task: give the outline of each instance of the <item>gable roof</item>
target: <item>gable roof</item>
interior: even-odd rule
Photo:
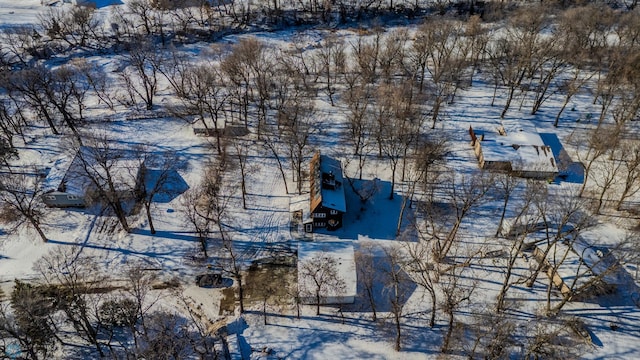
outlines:
[[[85,146],[81,146],[74,156],[65,156],[55,161],[43,183],[43,189],[44,193],[59,192],[83,196],[89,188],[95,185],[91,178],[97,179],[106,179],[106,171],[103,167],[99,166],[97,157],[101,156],[100,150],[98,149]],[[141,165],[138,160],[126,159],[119,156],[115,156],[111,159],[110,174],[112,179],[118,190],[125,190],[134,188],[137,176]],[[84,163],[85,161],[89,169],[85,169]],[[87,171],[92,171],[90,178]]]
[[[346,205],[345,194],[343,185],[344,181],[342,172],[341,163],[339,160],[323,155],[318,151],[313,157],[310,162],[310,207],[312,212],[320,206],[330,209],[342,212],[346,212]],[[323,177],[331,176],[336,183],[333,189],[323,185]]]
[[[536,132],[532,130],[525,130],[521,128],[515,129],[510,129],[508,133],[503,128],[498,132],[482,132],[481,140],[482,154],[485,161],[494,162],[510,162],[512,171],[521,172],[531,172],[558,173],[558,168],[551,147],[545,144],[541,136]]]

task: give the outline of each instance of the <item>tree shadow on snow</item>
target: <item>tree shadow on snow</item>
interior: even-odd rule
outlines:
[[[352,180],[351,186],[347,180],[344,185],[347,210],[343,217],[343,225],[340,229],[333,231],[319,229],[315,231],[316,235],[327,235],[341,239],[354,240],[364,238],[384,240],[395,240],[397,236],[398,223],[403,207],[405,208],[400,228],[401,232],[406,228],[406,224],[413,211],[408,200],[394,191],[394,198],[390,200],[391,182],[376,179],[370,180]],[[397,183],[396,188],[401,187]]]

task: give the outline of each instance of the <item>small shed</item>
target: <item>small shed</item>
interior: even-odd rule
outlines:
[[[344,286],[338,288],[330,287],[321,294],[321,304],[344,304],[353,303],[357,294],[357,278],[354,247],[350,243],[344,242],[300,242],[298,246],[298,286],[301,296],[301,302],[304,304],[312,304],[316,301],[314,296],[310,296],[311,289],[314,289],[313,279],[304,276],[300,270],[303,265],[307,262],[320,259],[333,259],[336,265],[336,271],[341,280],[344,282]]]

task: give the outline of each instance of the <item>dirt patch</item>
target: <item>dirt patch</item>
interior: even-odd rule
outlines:
[[[222,290],[223,296],[220,302],[220,308],[219,315],[224,315],[233,314],[235,309],[235,287],[229,287]]]
[[[254,307],[261,306],[265,300],[272,305],[294,305],[293,290],[297,285],[297,271],[296,266],[263,264],[259,266],[253,267],[246,273],[245,278],[246,287],[245,294],[245,300],[246,306]]]
[[[294,291],[297,286],[297,270],[295,266],[284,265],[280,264],[262,264],[257,266],[252,266],[248,271],[244,272],[243,278],[244,282],[244,302],[245,308],[261,309],[265,301],[271,307],[294,306]],[[220,315],[224,315],[233,314],[236,307],[237,287],[235,286],[222,289],[223,296],[220,303]]]

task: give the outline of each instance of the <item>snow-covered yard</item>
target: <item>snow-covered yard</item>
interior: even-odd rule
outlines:
[[[577,163],[586,153],[571,139],[585,128],[595,128],[599,110],[586,90],[572,98],[558,128],[553,123],[563,98],[551,96],[534,116],[529,114],[531,98],[517,98],[505,117],[501,118],[504,91],[495,92],[489,77],[479,73],[468,87],[459,90],[432,131],[426,122],[420,130],[450,140],[446,160],[452,175],[438,178],[430,209],[424,210],[427,196],[412,177],[411,166],[399,165],[394,178],[389,160],[372,150],[367,156],[360,181],[357,157],[346,140],[349,135],[347,111],[341,91],[336,91],[335,100],[320,90],[314,104],[311,122],[321,124],[308,147],[300,174],[307,175],[311,148],[343,160],[345,174],[352,179],[345,186],[347,212],[343,219],[343,227],[335,231],[320,230],[303,236],[291,228],[293,204],[308,198],[308,181],[303,181],[301,194],[296,193],[295,172],[286,156],[284,171],[256,131],[229,141],[229,147],[246,145],[246,208],[243,203],[240,166],[234,162],[222,176],[224,208],[224,218],[218,218],[220,232],[209,230],[208,257],[203,256],[201,240],[185,214],[187,194],[210,179],[212,166],[223,158],[216,150],[216,136],[196,136],[193,124],[169,113],[174,100],[168,81],[161,79],[153,111],[130,110],[123,99],[111,109],[93,97],[88,100],[88,122],[79,128],[82,133],[102,136],[127,149],[145,148],[148,153],[160,157],[176,153],[174,194],[154,199],[151,210],[156,233],[152,232],[142,207],[129,216],[131,232],[122,231],[115,216],[96,205],[83,208],[47,208],[42,227],[49,241],[43,243],[34,230],[24,226],[12,231],[0,223],[0,291],[10,295],[16,279],[29,282],[42,278],[35,267],[47,255],[71,248],[96,262],[96,272],[110,275],[114,284],[122,282],[124,269],[136,263],[156,275],[158,283],[167,284],[177,280],[181,287],[151,291],[159,297],[154,306],[197,318],[210,335],[223,327],[232,359],[426,359],[442,357],[441,345],[449,329],[455,328],[447,356],[465,359],[485,337],[503,326],[517,342],[509,344],[511,358],[522,358],[534,337],[544,332],[571,342],[580,357],[598,359],[640,359],[640,290],[637,284],[637,261],[631,256],[623,257],[621,282],[614,293],[564,304],[557,319],[544,313],[562,300],[562,293],[550,286],[543,270],[531,284],[526,284],[538,265],[531,252],[514,248],[515,239],[496,235],[501,218],[514,219],[526,204],[526,199],[534,184],[544,187],[549,206],[538,205],[551,219],[556,211],[573,203],[585,180],[581,173],[565,172],[549,181],[515,180],[507,207],[499,195],[500,179],[480,172],[469,134],[469,128],[530,129],[540,135],[530,149],[548,146],[556,161],[564,155]],[[295,267],[288,263],[262,267],[256,263],[295,258],[299,242],[339,243],[355,250],[357,293],[354,304],[324,305],[319,316],[312,305],[298,305],[290,288],[296,288]],[[226,55],[229,47],[244,39],[258,39],[274,54],[298,49],[302,55],[317,52],[327,35],[346,43],[352,53],[359,34],[354,29],[311,30],[285,30],[226,36],[217,41]],[[486,178],[494,185],[462,220],[454,242],[439,260],[418,271],[410,255],[434,227],[449,225],[461,210],[448,203]],[[72,135],[53,135],[42,125],[31,126],[17,145],[19,159],[12,160],[12,167],[29,173],[34,167],[46,172],[69,151]],[[638,218],[610,206],[591,219],[581,236],[592,245],[609,249],[625,241],[625,252],[636,245]],[[246,289],[245,311],[241,315],[228,286],[196,287],[196,275],[221,271],[228,282],[234,271],[220,269],[228,239],[238,248]],[[38,0],[20,1],[0,0],[0,27],[34,23],[42,8]],[[118,86],[125,86],[119,74],[125,65],[120,54],[89,55],[84,60],[108,72]],[[204,61],[212,48],[210,43],[198,42],[177,47],[193,63]],[[503,313],[495,312],[496,300],[503,286],[507,265],[513,259]],[[104,18],[121,3],[104,1],[95,10]],[[429,326],[432,294],[438,298],[435,326]],[[576,318],[592,340],[588,341],[570,326]],[[397,26],[397,30],[415,33],[417,25]],[[427,288],[418,279],[427,272],[438,279],[427,278]],[[533,232],[527,241],[542,241],[539,232]],[[597,194],[586,192],[589,203],[597,200]],[[68,355],[63,348],[54,353],[60,359]],[[441,217],[429,223],[428,216],[439,212]],[[402,344],[400,353],[393,348],[396,338]],[[573,218],[560,225],[572,224]]]

